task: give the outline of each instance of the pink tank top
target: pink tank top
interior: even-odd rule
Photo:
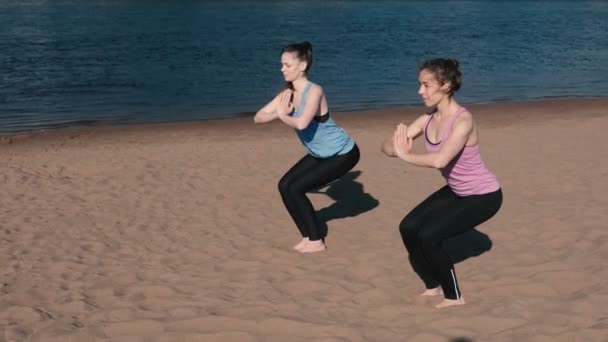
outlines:
[[[440,169],[442,175],[446,180],[451,189],[459,196],[479,195],[493,192],[499,189],[500,185],[496,176],[487,169],[481,158],[480,153],[479,144],[471,146],[466,146],[460,151],[446,167]],[[454,121],[467,109],[460,107],[445,126],[440,136],[440,141],[435,144],[429,141],[427,134],[427,129],[433,114],[430,114],[424,127],[425,147],[428,152],[436,152],[440,150],[441,143],[449,137]]]

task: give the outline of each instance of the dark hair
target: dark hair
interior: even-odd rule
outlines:
[[[312,49],[312,45],[309,41],[305,41],[301,43],[293,43],[288,45],[281,50],[281,55],[286,52],[295,52],[298,59],[307,63],[307,66],[304,72],[307,74],[312,65],[313,60]]]
[[[432,73],[441,85],[448,83],[450,83],[450,87],[448,91],[449,96],[453,96],[454,93],[460,89],[462,81],[462,75],[459,69],[459,64],[458,60],[450,58],[437,58],[435,59],[426,60],[420,67],[418,71],[427,70]]]
[[[295,52],[296,56],[299,60],[307,62],[307,66],[304,72],[306,75],[311,67],[313,61],[312,50],[312,45],[309,41],[305,41],[301,43],[292,43],[288,45],[281,49],[281,55],[286,52],[290,53]],[[286,82],[283,89],[289,89],[293,90],[294,88],[292,82]]]

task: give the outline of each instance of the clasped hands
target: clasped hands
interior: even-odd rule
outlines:
[[[280,93],[279,98],[279,103],[278,101],[276,112],[279,117],[284,117],[289,115],[294,109],[293,103],[292,100],[293,90],[289,89],[285,89]]]
[[[411,152],[413,144],[413,139],[407,135],[407,125],[400,123],[397,127],[394,133],[393,138],[393,148],[396,156],[402,159]]]

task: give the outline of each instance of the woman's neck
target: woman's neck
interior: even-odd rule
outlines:
[[[460,106],[455,100],[453,97],[448,97],[450,98],[446,98],[439,103],[438,102],[436,114],[439,118],[447,117],[453,114]]]
[[[294,90],[299,92],[303,90],[308,82],[308,79],[305,77],[301,77],[292,82],[292,84],[294,88]]]

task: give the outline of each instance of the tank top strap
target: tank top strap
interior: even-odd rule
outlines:
[[[426,122],[424,126],[424,133],[426,134],[428,126],[429,125],[432,118],[435,112],[430,112],[432,113],[427,113],[427,117]]]
[[[444,138],[448,136],[448,132],[451,132],[452,127],[457,118],[464,112],[466,111],[466,108],[462,107],[460,107],[455,113],[450,120],[448,124],[449,125],[446,125],[443,135]]]
[[[298,111],[304,110],[302,109],[304,108],[306,101],[306,97],[308,92],[312,85],[312,82],[309,81],[305,87],[302,93],[299,108],[298,106]]]

